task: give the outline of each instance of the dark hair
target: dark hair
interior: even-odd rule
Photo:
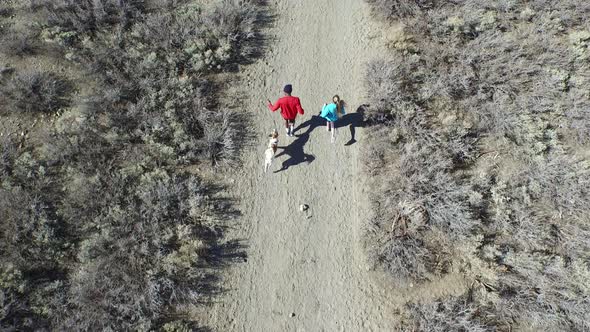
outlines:
[[[343,102],[338,95],[334,95],[332,99],[333,102],[336,104],[337,108],[337,114],[342,114]],[[337,100],[335,103],[334,100],[334,99],[338,99]]]

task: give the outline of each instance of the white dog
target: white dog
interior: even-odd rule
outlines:
[[[265,155],[264,172],[266,173],[270,168],[276,152],[278,147],[278,132],[275,128],[272,133],[269,136],[270,138],[267,149],[265,151]]]

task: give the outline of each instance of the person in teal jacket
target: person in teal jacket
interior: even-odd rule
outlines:
[[[333,102],[329,104],[324,104],[324,105],[320,114],[321,117],[326,119],[327,121],[326,125],[327,131],[331,132],[331,142],[334,143],[335,141],[335,133],[336,129],[335,127],[335,123],[339,118],[339,116],[345,114],[344,102],[340,98],[337,94],[332,99]]]

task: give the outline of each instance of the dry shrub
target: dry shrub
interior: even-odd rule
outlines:
[[[557,254],[567,255],[571,257],[579,257],[587,245],[583,245],[583,239],[589,230],[584,225],[587,219],[586,201],[590,194],[587,180],[590,167],[587,162],[563,155],[550,154],[547,158],[538,160],[522,171],[503,176],[491,189],[491,211],[496,222],[494,226],[497,233],[502,235],[499,241],[506,236],[508,241],[519,248],[533,251],[548,250]],[[582,233],[576,234],[570,233],[573,228]],[[548,221],[539,225],[539,220]],[[566,229],[569,236],[564,236]]]
[[[68,250],[64,250],[67,243],[55,209],[55,195],[59,185],[46,169],[44,164],[35,159],[30,153],[19,151],[16,147],[16,142],[3,138],[1,142],[2,156],[2,176],[0,180],[0,248],[0,328],[8,330],[42,328],[48,326],[47,315],[43,308],[50,301],[47,296],[53,296],[53,290],[59,288],[58,281],[64,275],[63,264]]]
[[[469,198],[472,193],[468,185],[463,184],[462,179],[453,174],[454,169],[469,163],[472,158],[473,139],[454,135],[453,131],[447,132],[439,132],[429,126],[425,110],[409,104],[403,104],[390,114],[391,121],[388,127],[389,135],[384,135],[385,129],[376,130],[376,134],[371,135],[372,144],[381,147],[382,164],[370,164],[369,172],[376,174],[379,187],[372,199],[375,203],[376,217],[373,222],[374,246],[369,250],[373,260],[382,264],[402,283],[410,281],[422,281],[447,272],[454,259],[452,248],[448,245],[453,241],[464,241],[478,225],[479,221],[473,218]],[[366,160],[375,159],[374,151],[370,151]],[[400,224],[404,224],[401,232],[396,229]]]
[[[0,174],[2,177],[2,179],[8,179],[12,175],[13,169],[13,164],[17,154],[17,144],[9,137],[4,137],[4,136],[0,138],[1,149],[0,152]]]
[[[72,84],[67,80],[54,73],[48,72],[29,72],[19,73],[7,84],[0,88],[0,92],[11,104],[9,111],[27,113],[50,113],[69,106],[71,102],[70,97],[72,90]]]
[[[14,12],[14,8],[8,3],[3,3],[1,4],[0,5],[0,17],[9,17]]]
[[[421,305],[408,305],[409,315],[413,322],[403,329],[405,331],[423,331],[444,332],[451,331],[455,332],[466,331],[482,332],[497,331],[489,326],[485,323],[485,313],[479,308],[471,303],[468,298],[452,298]]]
[[[78,34],[93,33],[102,28],[118,24],[126,25],[130,19],[140,14],[145,8],[144,0],[39,0],[31,0],[30,7],[36,10],[42,11],[42,16],[46,19],[49,26],[58,27],[66,31],[73,31]]]
[[[442,1],[432,0],[401,0],[397,1],[385,0],[366,0],[366,2],[370,4],[374,13],[383,18],[390,19],[400,18],[410,16],[414,16],[418,14],[423,10],[429,9],[434,7]]]
[[[254,31],[259,13],[258,9],[245,3],[224,1],[209,13],[181,6],[170,13],[156,13],[130,27],[130,33],[114,39],[110,34],[99,34],[91,41],[84,43],[77,59],[102,78],[104,84],[115,87],[99,96],[100,104],[107,107],[90,107],[108,117],[111,125],[122,136],[129,135],[131,140],[140,140],[169,157],[164,162],[193,162],[205,156],[215,165],[225,164],[235,161],[237,151],[241,146],[240,131],[246,128],[244,119],[233,110],[211,111],[215,107],[213,100],[216,88],[211,81],[202,78],[203,74],[220,71],[251,56],[257,35]]]
[[[589,197],[586,180],[590,166],[584,161],[578,161],[566,155],[550,155],[545,159],[538,160],[523,171],[510,174],[492,187],[490,210],[494,222],[489,228],[495,235],[495,246],[500,249],[493,258],[509,271],[499,276],[498,286],[502,301],[496,310],[508,307],[518,309],[503,313],[507,317],[516,317],[519,325],[535,329],[558,330],[583,330],[588,328],[589,290],[582,286],[590,272],[587,262],[590,247],[586,240],[590,234],[586,202]]]
[[[499,290],[502,295],[500,304],[495,310],[502,312],[504,316],[515,319],[518,327],[537,330],[558,331],[583,331],[589,328],[590,309],[589,290],[587,286],[590,279],[590,270],[586,259],[575,259],[565,256],[549,256],[542,253],[528,252],[520,252],[506,255],[504,262],[511,268],[512,273],[508,273],[500,279]],[[510,312],[505,308],[511,308]]]
[[[573,156],[566,142],[573,141],[585,147],[588,139],[590,96],[584,88],[589,76],[587,42],[590,38],[584,18],[590,13],[590,4],[574,0],[559,2],[535,1],[524,3],[507,1],[493,2],[475,0],[454,2],[369,0],[375,11],[389,20],[400,19],[413,45],[369,66],[367,84],[372,94],[368,115],[378,126],[371,136],[366,159],[368,170],[379,185],[372,198],[377,218],[373,221],[371,255],[398,278],[417,281],[433,278],[435,267],[447,261],[474,280],[470,298],[441,298],[434,304],[415,304],[410,309],[413,322],[406,327],[422,330],[491,330],[517,328],[555,331],[588,329],[588,288],[583,286],[589,273],[588,258],[588,173],[590,166],[585,160]],[[428,212],[429,223],[412,228],[412,215],[406,215],[403,229],[395,228],[387,232],[405,204],[421,207]],[[489,166],[477,160],[485,156]]]
[[[231,202],[219,194],[221,187],[180,171],[185,165],[200,163],[217,166],[236,162],[248,119],[232,109],[219,109],[215,73],[232,70],[239,64],[246,63],[256,54],[259,1],[222,1],[205,9],[181,0],[151,2],[102,0],[94,1],[31,1],[32,15],[40,17],[43,42],[55,43],[56,52],[92,77],[93,95],[72,99],[70,83],[51,73],[2,73],[1,97],[10,101],[10,111],[45,112],[73,106],[72,110],[55,117],[53,129],[38,133],[39,144],[33,147],[28,140],[22,148],[3,136],[0,155],[0,330],[149,330],[186,331],[198,329],[188,312],[217,290],[215,270],[238,253],[239,247],[220,243],[224,225],[236,217]]]
[[[118,207],[99,215],[84,226],[83,232],[88,235],[80,244],[78,255],[79,262],[71,277],[71,286],[66,297],[69,309],[64,318],[58,321],[64,326],[76,326],[80,329],[87,330],[99,327],[103,329],[147,329],[173,306],[195,304],[206,290],[205,285],[207,274],[197,267],[204,265],[208,246],[199,224],[200,219],[206,217],[208,213],[203,195],[204,185],[194,177],[172,177],[161,171],[143,174],[140,178],[119,177],[120,183],[112,182],[124,188],[107,203]],[[101,232],[93,232],[92,228],[99,228]],[[133,196],[125,193],[134,192]]]
[[[16,56],[21,57],[26,56],[33,55],[37,52],[38,46],[35,34],[29,30],[31,29],[28,28],[23,31],[19,30],[11,29],[2,33],[2,37],[0,37],[0,42],[3,46],[0,48],[0,52],[1,52],[9,56]]]

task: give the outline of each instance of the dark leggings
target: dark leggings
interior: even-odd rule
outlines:
[[[295,121],[294,119],[292,120],[285,119],[285,127],[288,128],[289,128],[290,124],[292,126],[294,126]]]

